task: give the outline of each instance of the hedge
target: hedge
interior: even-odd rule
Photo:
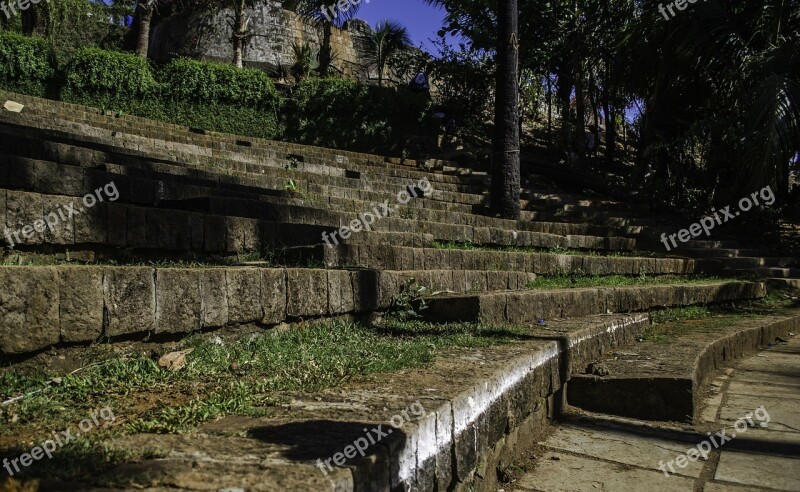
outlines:
[[[394,88],[369,86],[342,79],[309,79],[300,83],[294,90],[288,104],[286,137],[290,140],[306,144],[378,153],[400,152],[405,148],[407,136],[431,133],[431,123],[426,116],[430,107],[430,100],[425,96],[414,93],[404,88]]]
[[[57,73],[54,54],[51,44],[43,38],[22,36],[12,32],[0,31],[0,86],[4,89],[31,95],[42,97],[49,95],[54,87]]]
[[[430,102],[427,97],[399,88],[374,87],[339,79],[309,79],[297,85],[288,101],[284,101],[271,79],[263,72],[252,69],[238,69],[229,65],[178,59],[156,69],[147,60],[130,53],[115,52],[94,48],[80,48],[59,77],[50,45],[43,39],[0,32],[0,87],[43,97],[61,79],[60,98],[65,101],[117,111],[151,119],[207,130],[272,139],[280,139],[321,146],[377,153],[400,153],[406,151],[408,136],[435,133],[429,117]]]
[[[85,48],[79,50],[66,68],[65,86],[62,91],[62,99],[71,102],[123,110],[131,112],[139,104],[145,100],[157,98],[159,94],[159,88],[147,60],[129,53],[107,51],[96,48]]]
[[[183,59],[178,59],[167,64],[159,73],[159,79],[165,86],[166,93],[171,99],[202,103],[225,104],[273,110],[277,109],[281,98],[271,79],[262,71],[249,68],[239,69],[231,65]]]

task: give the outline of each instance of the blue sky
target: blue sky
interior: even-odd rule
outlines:
[[[369,4],[362,2],[356,17],[368,21],[373,27],[378,20],[389,19],[398,21],[408,28],[410,36],[415,45],[423,43],[430,47],[430,43],[426,43],[429,38],[436,37],[437,31],[441,29],[445,15],[444,10],[428,6],[421,0],[370,0]]]

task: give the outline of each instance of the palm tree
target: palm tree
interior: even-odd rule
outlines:
[[[319,53],[319,66],[318,70],[321,76],[326,77],[329,73],[333,58],[331,43],[332,30],[334,26],[341,28],[346,21],[352,19],[360,8],[360,3],[346,2],[348,7],[345,11],[339,8],[340,0],[299,0],[297,12],[301,17],[312,22],[323,29],[323,37]]]
[[[377,69],[379,87],[383,84],[385,70],[388,62],[400,51],[411,45],[411,41],[407,29],[398,22],[390,20],[382,20],[377,23],[374,30],[362,35],[357,46],[361,56],[366,62],[368,67]]]
[[[495,101],[495,119],[491,171],[490,208],[492,213],[503,218],[516,219],[520,218],[520,191],[521,179],[520,175],[519,52],[520,45],[519,34],[519,9],[517,0],[500,0],[494,10],[491,2],[479,1],[469,3],[469,7],[489,15],[480,16],[481,22],[488,22],[492,14],[496,14],[497,24],[496,34],[497,58]],[[448,21],[458,23],[459,18],[450,11],[452,0],[424,0],[427,4],[448,8]]]
[[[149,49],[149,41],[151,24],[156,5],[156,0],[137,0],[135,15],[136,17],[136,28],[137,30],[135,50],[136,54],[143,58],[147,58]]]
[[[499,2],[498,23],[498,39],[495,108],[495,125],[493,143],[491,178],[490,207],[493,213],[507,219],[520,219],[520,140],[519,117],[519,40],[518,35],[519,13],[517,0],[505,0]]]

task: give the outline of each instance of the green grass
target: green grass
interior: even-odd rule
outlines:
[[[791,308],[798,308],[797,302],[790,297],[778,292],[770,292],[765,298],[740,302],[735,305],[729,304],[702,306],[692,306],[664,309],[652,312],[651,316],[652,324],[646,328],[640,336],[638,340],[662,343],[696,330],[718,329],[747,317],[787,314]]]
[[[678,276],[651,276],[641,275],[636,277],[619,275],[599,276],[592,276],[576,274],[572,275],[565,274],[554,276],[539,276],[525,286],[529,289],[554,289],[600,287],[641,286],[675,284],[687,285],[714,282],[729,281],[736,281],[729,279],[723,279],[718,277],[694,275]]]
[[[563,255],[582,256],[605,257],[632,257],[645,258],[664,257],[664,255],[656,252],[646,251],[604,251],[571,249],[558,247],[552,248],[541,248],[509,246],[484,246],[476,245],[471,242],[447,241],[434,241],[432,247],[437,249],[481,251],[492,252],[561,254]]]
[[[0,400],[29,393],[20,401],[0,407],[0,440],[6,443],[0,457],[15,457],[31,448],[25,443],[45,440],[51,431],[73,428],[93,411],[109,405],[117,420],[114,427],[94,430],[60,452],[60,458],[28,468],[21,477],[45,476],[64,479],[80,477],[133,458],[108,447],[105,443],[117,436],[135,433],[183,433],[191,431],[204,422],[228,415],[260,417],[271,415],[277,405],[287,402],[284,392],[316,392],[376,374],[424,366],[432,363],[439,351],[446,349],[476,347],[507,343],[523,338],[529,329],[522,327],[500,327],[462,323],[438,325],[419,321],[388,320],[380,328],[340,322],[322,322],[286,331],[257,333],[221,342],[210,335],[194,335],[168,350],[192,349],[184,369],[174,372],[160,368],[155,361],[158,357],[149,352],[118,355],[92,363],[69,375],[59,377],[43,372],[25,376],[12,370],[0,371]],[[157,450],[140,450],[134,459],[157,454]]]
[[[206,336],[198,335],[187,339],[174,349],[194,348],[187,358],[187,366],[177,373],[161,369],[147,353],[131,354],[94,363],[73,374],[58,378],[54,384],[47,373],[24,377],[10,370],[0,374],[0,395],[3,399],[42,390],[11,405],[0,407],[0,435],[13,435],[20,427],[59,428],[84,418],[90,409],[110,405],[116,414],[126,415],[128,432],[184,432],[205,421],[227,414],[262,415],[267,407],[273,406],[282,391],[315,392],[342,384],[366,375],[423,366],[432,362],[438,350],[451,347],[474,347],[508,342],[518,338],[525,332],[524,328],[504,328],[466,324],[433,325],[421,322],[388,321],[382,328],[370,328],[355,324],[337,323],[321,323],[282,332],[256,334],[220,345]],[[154,408],[132,418],[130,404],[149,392],[175,396],[156,401]]]

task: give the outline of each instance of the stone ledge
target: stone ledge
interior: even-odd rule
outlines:
[[[130,484],[146,477],[148,485],[203,483],[206,488],[242,487],[260,490],[401,491],[456,490],[496,490],[496,468],[529,450],[557,410],[558,393],[569,374],[563,371],[575,353],[603,352],[633,338],[646,323],[634,315],[576,320],[560,337],[567,343],[538,338],[541,330],[536,328],[530,339],[504,345],[472,349],[454,349],[440,355],[430,367],[387,373],[379,380],[367,380],[315,394],[290,394],[291,403],[276,409],[274,416],[263,418],[228,417],[204,425],[195,433],[184,435],[136,435],[123,437],[109,444],[116,449],[162,448],[171,450],[166,458],[122,465],[97,480],[107,483],[116,477]],[[316,459],[327,460],[365,434],[363,429],[382,425],[384,430],[390,429],[390,419],[416,402],[421,403],[425,414],[414,418],[368,449],[363,459],[358,456],[324,474]]]
[[[766,295],[766,285],[762,282],[721,282],[695,285],[661,285],[629,287],[613,287],[547,290],[532,290],[503,293],[491,293],[433,298],[427,302],[429,308],[421,312],[426,319],[439,322],[459,321],[491,323],[536,323],[539,319],[548,321],[552,319],[586,316],[599,314],[644,311],[654,308],[691,305],[759,298]]]
[[[800,331],[800,313],[788,316],[773,316],[738,321],[729,326],[719,329],[696,332],[671,340],[669,353],[665,353],[657,347],[638,345],[637,354],[647,360],[605,361],[611,375],[603,377],[583,374],[573,374],[567,394],[569,404],[591,411],[643,420],[698,422],[703,396],[700,392],[710,377],[736,359],[746,357],[775,342],[776,337],[786,337],[788,333]],[[687,365],[686,360],[694,361]]]
[[[378,273],[367,271],[327,270],[281,268],[178,268],[54,266],[50,267],[0,267],[0,355],[32,353],[59,343],[90,343],[101,337],[135,336],[151,333],[181,334],[204,329],[249,323],[269,326],[299,318],[310,318],[369,312],[378,308]]]

